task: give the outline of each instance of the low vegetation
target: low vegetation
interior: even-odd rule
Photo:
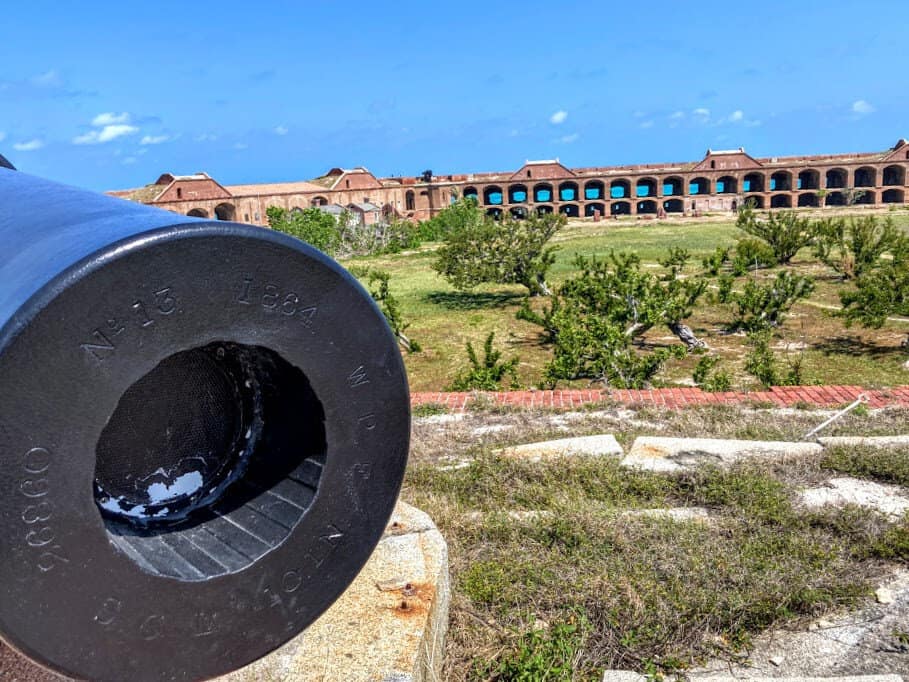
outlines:
[[[844,473],[905,485],[909,452],[905,448],[865,460],[845,450],[797,461],[743,465],[724,470],[708,467],[678,475],[621,469],[611,458],[528,463],[498,456],[493,449],[509,442],[556,436],[560,415],[538,411],[474,415],[461,426],[434,430],[430,423],[415,426],[414,460],[405,482],[404,498],[430,513],[449,543],[453,593],[445,680],[599,680],[606,668],[630,669],[655,675],[676,673],[715,657],[737,660],[746,656],[752,638],[767,628],[818,617],[869,597],[886,561],[909,565],[909,516],[897,522],[856,507],[810,511],[798,506],[798,489]],[[626,445],[645,424],[661,419],[661,435],[742,435],[764,439],[793,438],[823,418],[810,412],[782,420],[772,412],[703,407],[666,414],[640,409],[631,418],[615,409],[602,410],[572,423],[574,433],[614,431]],[[837,433],[887,431],[907,422],[905,410],[850,415],[831,429]],[[709,520],[676,521],[644,510],[699,506],[709,511]],[[449,446],[443,451],[468,456],[469,467],[442,470],[437,466],[439,432]],[[501,428],[481,446],[468,433],[479,423],[494,423]]]

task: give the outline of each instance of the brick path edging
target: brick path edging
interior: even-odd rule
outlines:
[[[731,404],[771,404],[780,408],[806,404],[817,407],[835,407],[851,403],[861,395],[866,396],[868,407],[909,406],[909,386],[901,386],[884,389],[868,389],[858,386],[790,386],[773,388],[764,391],[742,392],[705,392],[698,388],[687,388],[579,390],[548,390],[458,393],[452,392],[416,392],[411,394],[411,406],[438,404],[453,412],[463,411],[472,403],[508,406],[522,408],[571,408],[593,403],[619,403],[628,405],[676,408],[692,405]]]

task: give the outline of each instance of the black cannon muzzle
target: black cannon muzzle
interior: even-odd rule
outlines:
[[[408,387],[397,343],[368,294],[343,268],[307,244],[273,231],[245,225],[196,219],[64,186],[16,172],[0,157],[0,635],[7,643],[44,666],[75,678],[95,680],[202,680],[234,670],[275,649],[313,622],[350,584],[377,544],[398,494],[407,458],[410,422]]]

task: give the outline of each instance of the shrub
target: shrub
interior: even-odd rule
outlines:
[[[716,356],[705,355],[700,358],[693,371],[693,380],[702,390],[710,392],[722,392],[731,390],[732,380],[731,374],[724,370],[713,371],[721,359]]]
[[[750,270],[754,270],[771,267],[777,264],[777,259],[772,248],[766,243],[758,239],[750,238],[742,238],[737,243],[732,264],[732,271],[735,276],[743,275]]]
[[[485,341],[483,349],[484,356],[482,360],[479,359],[471,343],[467,341],[466,348],[469,364],[467,368],[458,373],[451,385],[449,390],[456,391],[479,390],[495,391],[501,389],[501,382],[506,377],[510,377],[512,388],[518,384],[516,369],[519,363],[519,357],[514,357],[507,361],[501,361],[502,353],[493,349],[494,332],[490,332]]]
[[[881,256],[888,251],[900,249],[907,238],[897,229],[890,217],[880,222],[876,216],[864,216],[847,220],[841,217],[816,221],[815,234],[814,255],[847,279],[853,279],[868,271],[879,263]]]
[[[746,204],[740,211],[736,223],[737,227],[747,233],[765,242],[771,249],[777,262],[788,265],[793,256],[802,248],[812,243],[814,233],[810,219],[800,217],[793,211],[785,211],[771,212],[764,217],[759,217],[751,205]]]
[[[330,255],[336,255],[341,242],[341,237],[338,225],[332,216],[314,207],[290,210],[272,206],[267,208],[266,213],[268,224],[273,229],[295,237]]]
[[[797,301],[810,296],[815,286],[813,280],[809,277],[793,274],[787,271],[778,273],[774,280],[765,284],[760,284],[753,280],[747,280],[741,293],[732,295],[732,299],[736,306],[735,318],[731,328],[753,332],[778,327],[783,321],[786,315]]]

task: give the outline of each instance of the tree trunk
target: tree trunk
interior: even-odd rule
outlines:
[[[698,339],[693,332],[690,327],[680,322],[674,322],[667,325],[671,332],[681,340],[686,346],[690,350],[697,348],[707,348],[707,344],[702,340]]]
[[[530,295],[534,297],[539,296],[550,296],[552,292],[549,288],[546,282],[543,274],[537,274],[535,278],[525,283],[530,292]]]

